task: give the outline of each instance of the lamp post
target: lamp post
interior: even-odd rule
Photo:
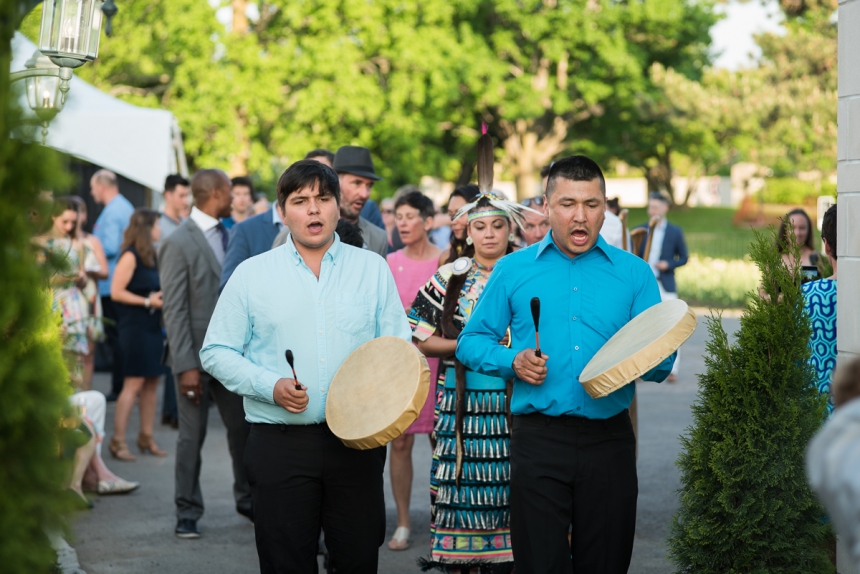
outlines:
[[[112,32],[111,21],[117,10],[113,0],[44,0],[39,39],[39,49],[25,64],[26,70],[10,74],[12,82],[25,79],[28,105],[42,122],[42,141],[44,145],[48,130],[48,123],[62,110],[69,88],[73,69],[97,58],[103,13],[107,19],[106,33],[109,37]],[[32,9],[40,0],[30,0]]]

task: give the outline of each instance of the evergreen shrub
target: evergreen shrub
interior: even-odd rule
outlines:
[[[799,268],[787,269],[775,248],[774,228],[768,233],[758,233],[751,247],[751,257],[761,270],[763,294],[751,293],[734,343],[730,343],[719,315],[708,317],[708,339],[705,374],[699,376],[699,396],[692,408],[693,424],[682,438],[682,451],[677,462],[681,473],[680,506],[670,525],[669,553],[678,573],[808,574],[834,572],[825,547],[832,535],[822,518],[826,515],[807,485],[804,468],[804,453],[807,443],[825,418],[825,398],[818,394],[813,370],[809,363],[811,326],[803,307]]]
[[[52,572],[55,556],[44,533],[46,528],[57,528],[69,503],[61,488],[68,478],[69,465],[59,457],[60,421],[69,414],[68,397],[71,390],[62,356],[58,317],[52,313],[45,270],[38,267],[30,239],[38,230],[32,214],[38,208],[39,191],[60,183],[62,171],[56,153],[39,146],[8,137],[12,128],[21,124],[15,106],[18,94],[12,96],[8,72],[11,54],[10,40],[18,2],[0,2],[0,71],[0,120],[0,278],[0,442],[0,560],[0,571],[11,574]]]

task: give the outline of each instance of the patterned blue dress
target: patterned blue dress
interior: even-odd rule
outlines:
[[[813,332],[810,343],[811,349],[811,360],[816,372],[819,392],[828,394],[828,415],[833,411],[833,404],[830,396],[831,376],[836,363],[837,348],[836,343],[836,305],[837,287],[836,281],[827,278],[802,284],[802,289],[805,300],[805,308],[811,320]]]

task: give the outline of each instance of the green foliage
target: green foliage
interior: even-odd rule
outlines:
[[[679,297],[691,305],[715,308],[743,308],[750,298],[750,293],[756,289],[760,282],[760,274],[758,268],[750,261],[736,259],[732,260],[716,259],[692,255],[686,265],[675,270]]]
[[[804,181],[791,176],[781,178],[766,178],[765,187],[758,193],[763,193],[765,202],[776,204],[799,205],[814,205],[818,196],[830,195],[836,197],[836,186],[828,182],[820,182]]]
[[[772,227],[769,234],[757,233],[750,254],[763,276],[763,294],[754,294],[743,315],[736,341],[731,344],[718,315],[709,317],[706,372],[699,376],[699,396],[693,407],[693,424],[681,439],[683,449],[677,463],[681,471],[680,507],[672,521],[669,540],[670,556],[679,573],[711,573],[802,574],[834,572],[824,545],[831,532],[822,520],[824,512],[807,485],[804,466],[805,445],[825,419],[825,397],[818,395],[813,369],[809,362],[811,325],[803,307],[799,268],[786,268],[775,248],[775,233]]]
[[[569,149],[579,149],[604,132],[591,130],[587,120],[605,115],[634,117],[633,102],[640,92],[654,89],[647,72],[655,61],[697,78],[707,61],[713,0],[645,0],[630,5],[609,1],[547,0],[525,4],[514,0],[431,0],[414,4],[400,0],[274,0],[258,4],[260,16],[244,29],[224,29],[210,3],[193,0],[156,0],[124,4],[112,38],[103,38],[98,59],[76,72],[103,90],[135,104],[170,109],[179,119],[192,167],[223,167],[232,173],[251,172],[270,186],[284,168],[313,148],[356,144],[370,147],[386,180],[378,185],[383,194],[426,175],[467,182],[473,173],[472,156],[480,122],[485,120],[503,144],[506,170],[524,186],[550,158]],[[245,10],[245,0],[221,1],[220,10]]]
[[[68,466],[59,458],[60,420],[68,411],[67,397],[71,391],[62,357],[57,317],[52,314],[44,273],[36,264],[36,256],[29,240],[37,231],[29,216],[38,206],[38,191],[61,183],[61,167],[56,154],[44,148],[9,137],[10,127],[20,123],[10,92],[9,75],[0,73],[0,201],[0,289],[3,298],[0,307],[0,449],[3,470],[0,474],[0,566],[3,572],[28,574],[51,571],[55,557],[43,532],[44,527],[56,527],[60,522],[60,513],[69,507],[60,487],[67,478]],[[9,71],[12,12],[17,3],[5,2],[0,11],[0,69]]]

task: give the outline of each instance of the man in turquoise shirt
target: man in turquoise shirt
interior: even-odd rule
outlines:
[[[465,366],[488,375],[515,379],[511,407],[514,417],[511,447],[511,536],[517,572],[534,573],[600,572],[610,574],[627,572],[632,551],[638,492],[634,435],[627,411],[635,391],[632,383],[601,399],[592,399],[579,382],[579,374],[601,346],[634,317],[661,301],[657,285],[648,264],[635,256],[607,244],[599,235],[605,212],[605,181],[598,165],[584,156],[572,156],[553,163],[544,197],[552,230],[541,242],[507,256],[498,263],[458,341],[456,356]],[[534,355],[535,332],[529,304],[533,296],[541,299],[540,324],[542,359]],[[643,376],[644,380],[663,381],[670,371],[674,355]],[[498,345],[510,326],[511,348]],[[572,543],[568,544],[567,534],[572,525]]]
[[[312,159],[293,163],[277,182],[278,200],[285,222],[291,231],[285,245],[241,262],[225,286],[212,317],[200,355],[203,368],[244,399],[246,418],[252,425],[244,457],[252,491],[257,547],[262,573],[316,572],[316,545],[321,525],[325,530],[331,564],[339,572],[369,573],[377,570],[378,549],[384,539],[385,523],[383,489],[384,447],[361,451],[347,448],[331,432],[325,422],[325,404],[331,380],[346,357],[361,344],[386,334],[411,341],[411,332],[386,261],[374,253],[340,243],[335,230],[339,216],[340,186],[334,170]],[[297,390],[285,357],[285,349],[291,349],[301,390]]]

